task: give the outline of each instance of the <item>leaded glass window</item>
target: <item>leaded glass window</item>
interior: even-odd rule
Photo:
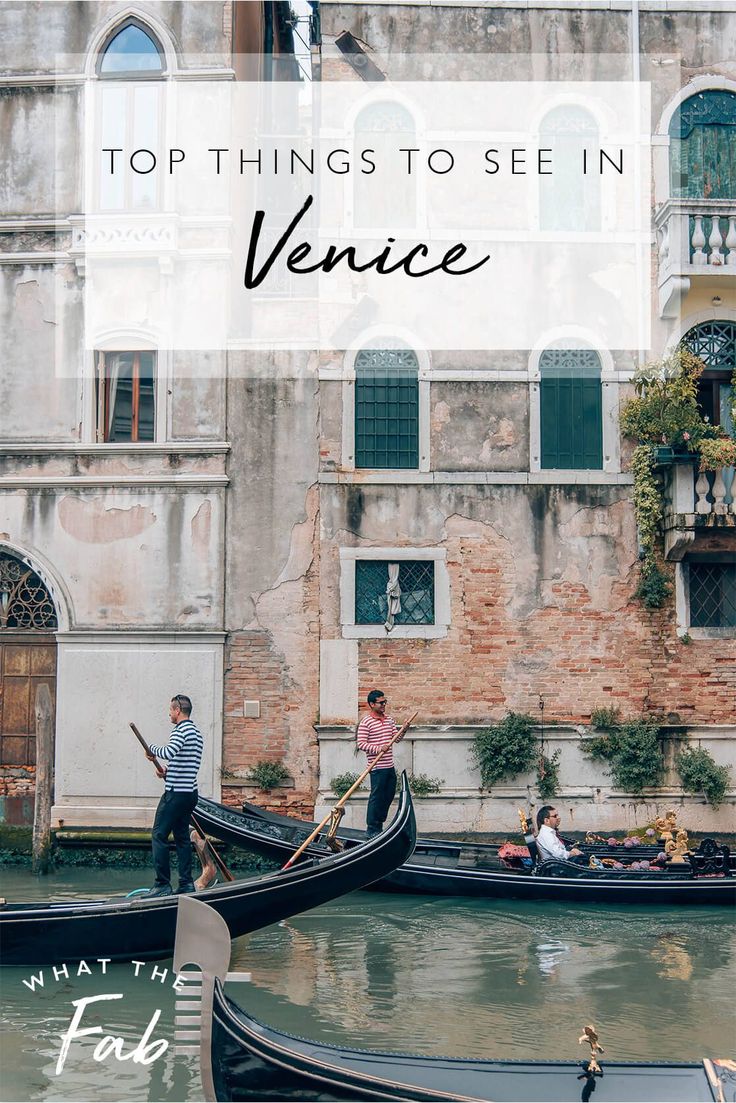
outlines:
[[[419,403],[418,398],[418,360],[411,349],[363,349],[358,353],[355,363],[355,464],[357,468],[417,469],[419,461],[418,432]]]
[[[433,560],[399,561],[398,566],[398,581],[400,592],[400,610],[394,613],[393,623],[397,625],[430,625],[435,623],[434,579],[435,575],[435,564]],[[387,587],[389,583],[389,561],[375,560],[357,560],[355,564],[355,623],[369,625],[386,623],[389,611]]]
[[[670,183],[672,197],[727,199],[736,197],[736,93],[724,90],[705,90],[684,101],[675,112],[670,123]],[[707,238],[711,230],[703,227]]]
[[[593,349],[546,349],[540,357],[540,411],[541,465],[542,469],[602,469],[602,402],[600,357]]]
[[[107,44],[101,52],[98,64],[98,72],[101,77],[119,78],[125,76],[148,77],[163,73],[165,69],[163,51],[150,32],[135,20],[130,20],[114,31]]]
[[[17,629],[52,630],[58,627],[57,615],[54,604],[43,581],[32,569],[20,559],[5,553],[0,553],[0,629]]]
[[[705,628],[709,627],[726,628],[736,627],[736,563],[701,562],[691,559],[688,565],[690,612],[690,626],[696,628]]]

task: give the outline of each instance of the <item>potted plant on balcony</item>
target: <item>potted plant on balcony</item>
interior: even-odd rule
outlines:
[[[634,503],[642,564],[641,575],[636,595],[650,609],[663,605],[671,590],[658,556],[658,540],[663,514],[663,481],[657,470],[671,463],[700,461],[700,470],[709,470],[730,465],[736,461],[736,441],[704,418],[697,404],[698,381],[704,369],[703,363],[687,348],[680,346],[666,357],[640,368],[634,375],[635,394],[621,409],[621,428],[623,435],[635,439],[637,443],[630,465],[634,476]]]

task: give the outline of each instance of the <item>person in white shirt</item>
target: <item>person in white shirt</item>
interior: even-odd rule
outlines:
[[[568,860],[573,857],[582,856],[582,851],[575,846],[568,850],[557,833],[561,818],[559,813],[554,806],[542,806],[537,813],[537,821],[538,831],[536,842],[539,852],[540,860]]]

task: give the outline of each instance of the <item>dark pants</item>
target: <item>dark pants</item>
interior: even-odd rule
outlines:
[[[391,803],[396,792],[397,780],[396,770],[391,767],[382,769],[376,768],[370,773],[371,785],[371,791],[367,807],[367,813],[366,822],[368,835],[378,834],[382,829]]]
[[[161,797],[156,812],[152,833],[152,851],[157,885],[169,885],[171,874],[168,841],[169,834],[173,833],[177,852],[179,883],[183,884],[192,881],[192,849],[189,836],[189,818],[197,803],[198,797],[197,792],[177,792],[166,790]]]

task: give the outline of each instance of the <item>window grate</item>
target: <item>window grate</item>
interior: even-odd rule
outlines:
[[[401,561],[399,565],[399,586],[401,590],[401,611],[394,616],[395,625],[435,624],[434,592],[434,571],[435,565],[433,560]],[[384,624],[387,618],[388,608],[387,588],[389,561],[373,560],[357,560],[355,566],[355,624]]]
[[[689,569],[690,627],[736,627],[736,564],[723,564],[690,562]]]
[[[414,353],[407,349],[384,350],[364,349],[356,356],[355,409],[355,463],[357,468],[418,469],[418,364]]]

